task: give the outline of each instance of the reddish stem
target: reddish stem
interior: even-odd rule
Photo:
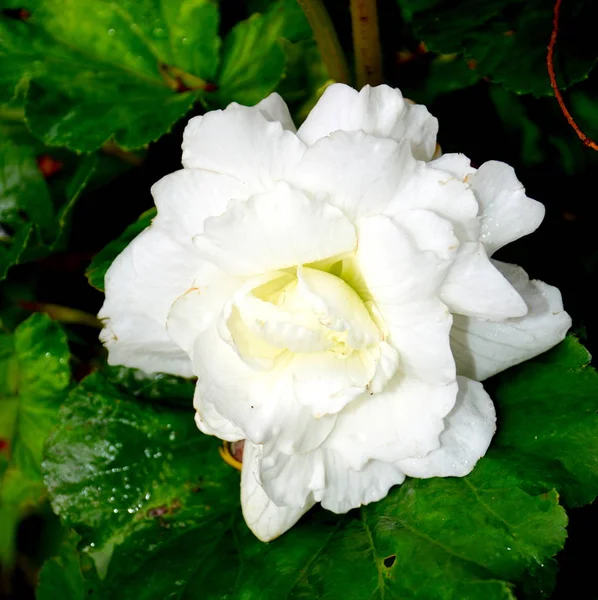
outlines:
[[[560,8],[562,0],[556,0],[554,7],[553,28],[548,48],[546,61],[551,85],[560,108],[569,124],[574,130],[581,141],[587,146],[598,152],[598,144],[586,135],[577,124],[566,106],[557,83],[553,61],[555,47],[558,34],[559,16]]]

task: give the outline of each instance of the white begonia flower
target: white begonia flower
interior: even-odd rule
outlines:
[[[284,101],[274,93],[253,108],[236,105],[191,119],[183,137],[183,169],[163,178],[151,188],[159,212],[153,223],[120,254],[106,275],[106,301],[99,315],[106,325],[101,337],[109,351],[109,363],[198,378],[195,397],[196,421],[202,432],[230,441],[246,440],[240,489],[244,518],[257,537],[267,542],[288,530],[316,501],[337,514],[382,498],[406,477],[465,476],[485,453],[495,430],[494,406],[479,381],[546,350],[563,339],[570,323],[557,288],[529,279],[521,268],[489,259],[498,248],[535,230],[544,217],[544,206],[528,198],[510,166],[490,161],[476,170],[462,154],[447,154],[433,161],[438,121],[423,107],[406,102],[398,90],[383,86],[356,91],[339,83],[328,88],[303,125],[296,131]]]

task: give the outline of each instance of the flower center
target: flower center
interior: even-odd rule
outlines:
[[[277,360],[288,354],[331,353],[340,358],[348,358],[359,352],[378,347],[384,337],[360,295],[342,279],[334,274],[312,267],[300,266],[294,268],[277,271],[251,279],[235,294],[224,311],[224,324],[230,335],[228,340],[246,361],[259,368],[269,368]]]

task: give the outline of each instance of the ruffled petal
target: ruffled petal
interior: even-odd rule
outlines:
[[[206,219],[203,234],[195,238],[195,246],[200,254],[233,275],[250,276],[288,267],[317,261],[338,254],[350,252],[356,247],[356,236],[354,226],[340,210],[321,199],[313,198],[280,182],[272,192],[255,195],[245,202],[232,201],[223,215]]]
[[[479,206],[475,196],[469,185],[450,171],[443,170],[439,168],[440,159],[431,163],[424,163],[418,162],[412,175],[401,180],[393,198],[385,210],[385,214],[397,218],[402,212],[417,209],[432,211],[452,224],[455,235],[461,241],[478,241],[480,228],[478,216]]]
[[[392,486],[404,482],[405,474],[394,464],[370,459],[359,471],[350,467],[338,451],[322,448],[306,454],[284,455],[263,459],[261,470],[261,480],[268,495],[280,505],[300,507],[319,500],[323,507],[336,513],[344,513],[352,509],[384,498]]]
[[[463,377],[458,377],[459,391],[455,405],[445,420],[445,428],[440,437],[440,447],[422,458],[410,458],[398,461],[397,466],[403,470],[408,476],[422,478],[452,476],[463,477],[472,471],[476,463],[487,451],[496,428],[496,417],[493,402],[480,383]]]
[[[452,317],[444,304],[437,298],[438,290],[450,262],[440,259],[434,252],[417,250],[407,233],[398,225],[386,217],[379,216],[361,220],[358,225],[359,239],[357,262],[368,291],[377,307],[389,333],[388,342],[398,351],[401,363],[401,370],[406,374],[420,378],[428,383],[445,384],[455,380],[455,365],[449,342]]]
[[[285,129],[280,121],[271,121],[272,115],[265,116],[257,107],[245,107],[234,104],[223,110],[210,111],[205,115],[192,118],[185,129],[183,137],[183,156],[182,161],[185,168],[201,169],[232,176],[255,191],[270,190],[277,181],[284,180],[286,172],[299,162],[306,147],[293,132]]]
[[[351,219],[378,214],[384,211],[401,183],[409,178],[415,170],[417,164],[411,153],[409,144],[405,142],[400,144],[390,139],[384,139],[359,131],[353,132],[337,131],[317,141],[307,149],[300,162],[288,175],[288,181],[300,189],[327,193],[331,204],[338,207]]]
[[[399,141],[406,139],[411,143],[413,155],[420,160],[430,160],[434,154],[436,146],[436,135],[438,131],[438,120],[430,114],[425,106],[413,104],[405,100],[399,90],[385,85],[374,87],[366,86],[359,92],[344,84],[334,84],[328,87],[299,130],[298,135],[308,146],[335,131],[361,131],[382,138],[389,138]]]
[[[229,420],[221,416],[212,404],[208,403],[202,402],[197,386],[194,395],[194,408],[196,409],[195,420],[196,424],[200,431],[208,435],[216,436],[221,439],[231,442],[239,441],[245,439],[245,435],[243,431]]]
[[[251,194],[251,189],[232,177],[198,169],[182,169],[166,176],[153,185],[151,190],[159,213],[154,221],[167,231],[180,243],[191,246],[193,237],[203,232],[205,218],[223,214],[230,200],[235,199],[247,199]]]
[[[461,246],[457,258],[449,270],[446,278],[441,287],[440,297],[454,314],[497,320],[524,316],[528,310],[525,301],[515,289],[495,267],[488,258],[483,243],[467,242]]]
[[[457,382],[444,385],[434,386],[414,378],[405,377],[397,374],[383,392],[371,395],[367,394],[347,406],[338,416],[334,429],[325,442],[326,447],[337,451],[353,469],[361,470],[368,460],[373,459],[391,462],[408,457],[424,456],[439,446],[439,436],[444,428],[443,420],[453,407],[457,393]]]
[[[209,271],[209,267],[196,253],[173,240],[166,232],[153,225],[140,234],[116,259],[105,276],[106,298],[98,316],[106,325],[100,336],[109,351],[109,363],[142,369],[147,372],[162,372],[188,377],[193,375],[192,366],[188,356],[169,336],[166,326],[167,316],[174,301],[192,287],[196,278]]]
[[[243,465],[241,479],[241,501],[243,516],[248,526],[258,539],[265,542],[270,541],[281,535],[289,529],[313,506],[313,502],[299,508],[280,507],[270,500],[262,488],[260,481],[259,464],[261,457],[259,447],[246,441],[244,449]]]
[[[527,197],[523,185],[518,181],[513,168],[504,163],[496,161],[490,161],[483,164],[476,173],[468,177],[468,181],[477,198],[480,205],[481,223],[481,240],[485,245],[489,256],[505,245],[526,235],[536,230],[544,218],[545,208],[541,203]]]
[[[196,409],[203,415],[206,411],[206,405],[211,404],[215,412],[241,430],[250,441],[259,444],[269,441],[276,442],[283,452],[305,452],[319,446],[333,428],[336,417],[332,415],[316,419],[312,416],[310,409],[299,404],[294,396],[291,375],[286,356],[282,356],[268,371],[257,371],[243,361],[231,346],[220,338],[215,324],[207,328],[196,338],[194,352],[194,368],[198,377],[196,401]]]
[[[451,174],[456,178],[464,182],[468,177],[476,172],[476,169],[471,166],[470,159],[461,153],[448,153],[430,162],[429,165],[432,168],[447,172]]]
[[[278,93],[274,92],[265,98],[252,108],[259,110],[258,111],[269,121],[276,122],[276,121],[280,122],[284,129],[296,133],[296,128],[287,105],[283,99]],[[233,106],[241,106],[233,102]]]
[[[571,318],[564,310],[561,295],[558,289],[539,281],[534,280],[530,281],[524,270],[519,267],[497,261],[492,261],[495,266],[514,287],[526,303],[528,310],[526,316],[495,322],[456,315],[451,333],[451,344],[456,361],[459,374],[481,381],[512,366],[532,358],[544,352],[562,341],[571,325]]]

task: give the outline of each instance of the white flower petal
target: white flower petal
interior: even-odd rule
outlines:
[[[106,299],[98,316],[104,323],[105,327],[100,336],[109,351],[109,363],[142,369],[147,372],[162,372],[189,377],[193,375],[191,362],[186,354],[170,337],[166,328],[167,315],[174,301],[192,287],[196,277],[206,272],[206,265],[197,254],[175,241],[164,231],[154,225],[142,232],[116,259],[105,276]]]
[[[197,386],[194,395],[194,406],[196,410],[195,421],[200,431],[208,435],[212,435],[224,440],[231,442],[238,441],[245,439],[245,433],[230,421],[218,413],[213,405],[202,401]]]
[[[440,447],[422,458],[409,458],[398,461],[397,464],[408,476],[421,478],[454,476],[460,477],[466,475],[472,471],[477,461],[486,453],[496,428],[496,416],[492,401],[480,383],[463,377],[458,377],[459,391],[455,405],[445,420],[446,427],[440,437]]]
[[[438,161],[430,163],[418,163],[412,176],[403,179],[393,198],[385,210],[385,214],[395,217],[408,210],[417,209],[432,211],[452,223],[455,234],[460,241],[478,241],[480,228],[478,216],[479,206],[475,196],[468,184],[448,171],[433,167]]]
[[[181,243],[191,245],[193,237],[203,232],[205,219],[211,216],[216,216],[224,213],[228,204],[231,199],[247,199],[251,193],[251,189],[232,177],[198,169],[182,169],[166,176],[153,185],[151,191],[158,210],[158,215],[155,221]]]
[[[360,352],[355,352],[348,358],[336,355],[330,352],[318,354],[298,354],[294,356],[289,367],[292,371],[293,377],[292,383],[295,396],[298,402],[303,405],[311,408],[313,416],[318,419],[327,414],[335,414],[366,391],[367,386],[374,376],[377,364],[371,353],[365,350]]]
[[[254,109],[259,110],[262,115],[269,121],[277,121],[281,123],[284,129],[292,132],[296,132],[296,128],[286,103],[278,93],[274,92],[255,105]],[[240,106],[239,104],[233,103],[234,106]]]
[[[455,316],[451,337],[451,343],[459,374],[481,381],[512,366],[539,355],[563,340],[571,324],[571,317],[564,311],[561,295],[558,289],[539,281],[530,281],[524,270],[514,265],[492,261],[515,288],[526,302],[528,311],[525,316],[498,322],[460,316]]]
[[[527,305],[520,295],[501,273],[493,265],[488,258],[483,243],[468,242],[461,245],[457,258],[449,270],[446,278],[442,285],[440,297],[453,313],[462,315],[478,317],[488,319],[505,319],[513,317],[521,317],[527,313]]]
[[[289,529],[300,519],[302,515],[310,509],[313,503],[298,508],[280,507],[270,500],[262,488],[259,477],[260,448],[246,440],[244,450],[243,465],[241,479],[241,502],[243,515],[248,526],[258,539],[265,542],[271,541]]]
[[[285,178],[285,173],[298,163],[305,149],[303,144],[292,131],[286,130],[279,121],[271,121],[256,107],[250,108],[231,104],[225,111],[216,110],[190,120],[184,132],[183,141],[183,164],[185,168],[202,169],[232,176],[256,191],[270,190],[276,182]]]
[[[195,406],[201,415],[205,410],[205,405],[209,403],[217,413],[240,429],[251,442],[259,444],[273,440],[284,450],[290,452],[304,452],[319,446],[334,427],[335,416],[326,416],[319,419],[312,418],[311,411],[296,401],[285,356],[281,357],[280,362],[267,371],[257,371],[243,362],[231,347],[221,339],[214,325],[204,330],[196,339],[194,353],[194,368],[198,377],[196,401],[201,403]]]
[[[435,152],[438,121],[428,111],[426,107],[413,104],[405,100],[399,90],[385,85],[374,87],[366,86],[359,92],[348,86],[341,84],[334,84],[328,87],[299,130],[298,135],[308,146],[335,131],[360,131],[383,138],[389,138],[399,141],[406,139],[411,143],[413,155],[419,160],[430,160]]]
[[[470,159],[464,155],[459,153],[448,153],[430,162],[429,165],[432,168],[447,172],[451,174],[456,178],[464,182],[468,176],[474,174],[477,170],[471,166]]]
[[[263,459],[261,467],[261,480],[268,495],[280,505],[299,507],[310,504],[314,501],[320,501],[323,507],[336,513],[344,513],[352,509],[384,498],[392,486],[403,482],[406,476],[395,464],[373,460],[368,461],[359,471],[350,467],[339,452],[328,449],[318,449],[306,454],[286,455],[282,454]]]
[[[203,234],[195,238],[195,245],[200,254],[233,275],[246,276],[258,275],[270,271],[317,261],[334,255],[353,251],[356,244],[356,236],[354,226],[341,211],[321,199],[311,198],[301,192],[281,183],[271,192],[255,195],[245,202],[232,201],[223,215],[206,219]]]
[[[379,216],[361,220],[358,225],[359,241],[357,261],[367,287],[390,333],[388,341],[399,353],[402,371],[431,383],[445,384],[455,380],[455,366],[449,343],[449,334],[452,322],[452,317],[444,304],[437,299],[438,289],[444,277],[448,262],[440,259],[431,251],[420,252],[415,248],[406,232],[386,217]]]
[[[457,383],[437,386],[430,385],[417,379],[405,377],[397,374],[382,393],[371,395],[367,394],[358,400],[350,404],[338,415],[335,427],[324,445],[339,452],[353,469],[360,470],[368,460],[375,459],[391,462],[408,457],[424,456],[439,446],[439,436],[444,428],[443,419],[453,407],[457,393]]]
[[[481,239],[485,244],[489,256],[503,246],[536,230],[543,220],[545,212],[544,206],[540,203],[527,197],[523,186],[518,180],[512,167],[496,160],[483,163],[474,175],[469,176],[468,181],[479,202],[481,211]]]
[[[329,202],[340,209],[352,219],[378,214],[384,211],[402,181],[409,179],[416,167],[416,162],[411,154],[409,143],[398,143],[393,140],[367,135],[361,131],[353,132],[337,131],[319,140],[308,148],[295,169],[288,174],[288,181],[300,189],[326,192],[329,196]]]

